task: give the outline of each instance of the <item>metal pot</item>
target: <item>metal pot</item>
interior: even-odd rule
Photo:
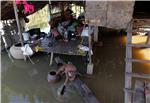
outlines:
[[[57,75],[55,70],[53,70],[49,72],[47,78],[48,82],[51,83],[55,83],[59,81],[60,79],[60,75]]]

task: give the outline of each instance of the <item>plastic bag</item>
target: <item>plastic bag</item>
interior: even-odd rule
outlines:
[[[28,55],[29,56],[33,55],[33,52],[30,46],[28,45],[30,44],[27,44],[23,47],[21,47],[22,52],[23,50],[23,55]]]

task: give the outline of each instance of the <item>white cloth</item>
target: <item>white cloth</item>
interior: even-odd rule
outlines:
[[[94,28],[90,26],[88,27],[84,27],[82,31],[81,36],[87,36],[87,37],[93,33],[94,32]]]
[[[84,51],[89,51],[89,47],[82,45],[77,46],[80,47],[78,48]]]

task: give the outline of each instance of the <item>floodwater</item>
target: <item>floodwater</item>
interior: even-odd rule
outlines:
[[[2,64],[1,62],[2,68],[2,103],[84,103],[82,98],[74,88],[68,89],[68,95],[62,99],[57,97],[57,92],[58,88],[62,85],[63,81],[55,84],[49,84],[47,81],[47,76],[48,72],[52,69],[56,69],[55,66],[49,67],[49,55],[42,53],[32,56],[32,60],[37,64],[33,65],[28,61],[16,60],[12,63],[5,52],[1,52],[2,56],[1,55]],[[77,56],[77,57],[72,56],[58,55],[54,56],[59,56],[66,61],[70,61],[78,67],[79,71],[84,75],[80,77],[87,85],[91,89],[93,93],[101,103],[124,103],[124,94],[123,90],[124,86],[124,82],[125,60],[124,62],[125,56],[125,36],[120,36],[108,35],[104,37],[104,47],[93,47],[94,56],[93,54],[94,71],[94,75],[90,76],[85,75],[85,65],[81,57]],[[140,59],[150,59],[150,50],[145,48],[141,48],[139,49],[133,49],[133,57]],[[133,72],[142,72],[150,74],[150,64],[133,64]]]
[[[83,100],[75,89],[76,88],[69,88],[66,95],[65,94],[63,98],[58,97],[57,93],[58,89],[62,86],[63,82],[63,78],[61,82],[55,84],[51,84],[47,82],[47,75],[50,70],[55,68],[48,66],[49,60],[49,59],[48,55],[44,54],[34,55],[36,56],[31,59],[37,64],[33,65],[28,61],[26,62],[22,60],[15,60],[14,63],[10,63],[12,62],[10,61],[5,53],[2,53],[2,103],[78,103],[83,103]]]

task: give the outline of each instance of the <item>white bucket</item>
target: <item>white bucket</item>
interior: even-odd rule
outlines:
[[[24,41],[28,41],[29,39],[29,33],[23,32],[25,33],[22,33]]]

